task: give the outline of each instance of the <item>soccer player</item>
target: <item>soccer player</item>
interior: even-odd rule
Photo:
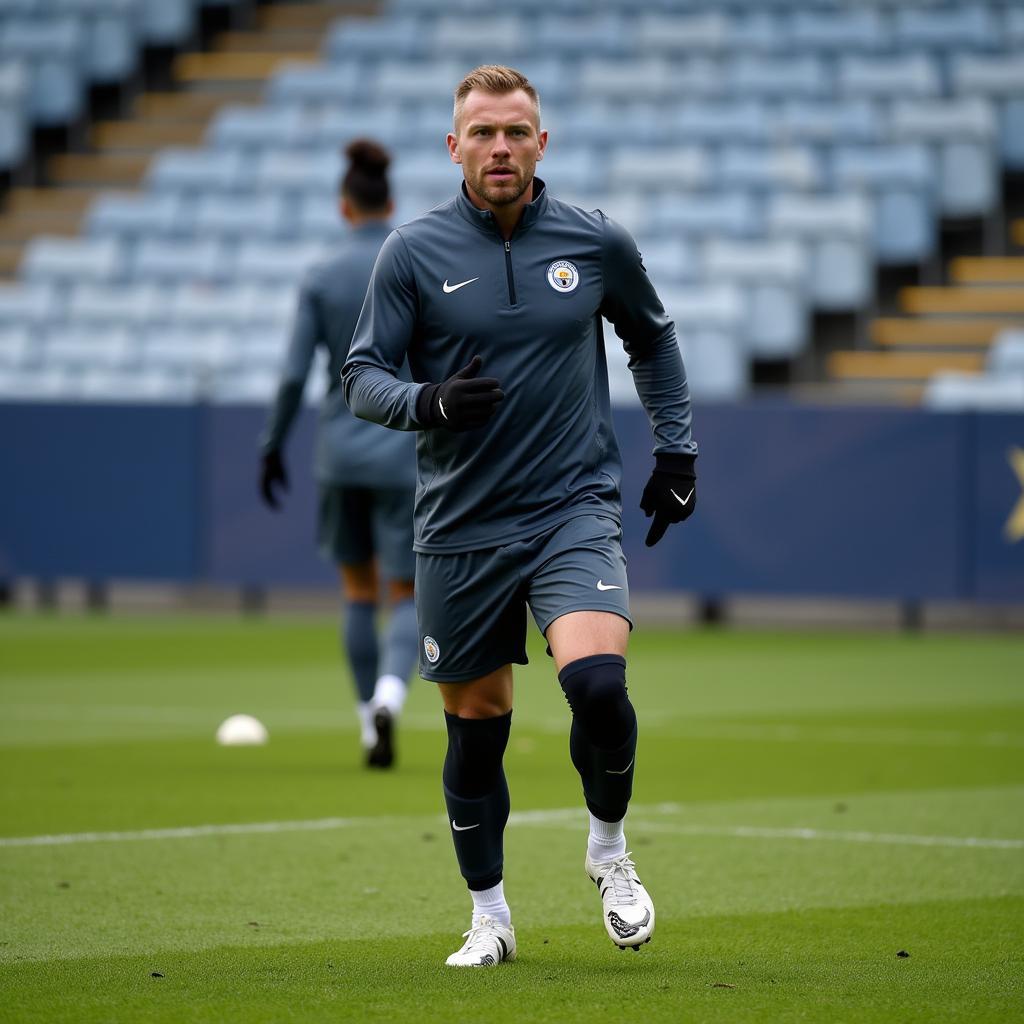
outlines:
[[[527,605],[546,639],[572,714],[570,749],[591,818],[584,869],[599,889],[605,930],[616,945],[638,949],[654,932],[655,908],[627,849],[623,825],[632,788],[637,738],[636,716],[626,689],[626,652],[630,621],[625,561],[621,549],[620,457],[612,428],[602,327],[605,316],[624,343],[637,389],[654,429],[654,467],[640,504],[653,520],[646,543],[655,544],[669,526],[690,516],[696,500],[689,394],[676,337],[630,236],[600,212],[585,212],[551,197],[534,170],[547,145],[535,89],[515,69],[488,65],[471,72],[457,88],[448,151],[465,176],[459,195],[389,235],[378,258],[343,376],[346,397],[356,415],[418,434],[419,480],[416,507],[416,601],[422,645],[421,675],[440,684],[448,736],[443,788],[457,859],[474,901],[471,926],[449,966],[489,966],[515,957],[515,937],[503,888],[503,833],[510,807],[502,761],[510,730],[514,663],[524,664]],[[396,377],[407,357],[415,384]]]
[[[261,493],[268,506],[278,508],[277,489],[289,486],[281,449],[297,413],[316,346],[324,346],[328,356],[328,390],[321,409],[314,468],[319,485],[319,548],[337,566],[346,603],[342,639],[355,683],[362,745],[367,766],[387,769],[394,761],[394,730],[419,649],[414,603],[413,507],[415,483],[415,457],[412,439],[354,418],[342,397],[340,376],[375,259],[389,231],[393,205],[387,173],[389,153],[371,140],[356,140],[346,148],[349,165],[340,185],[340,213],[353,229],[333,257],[311,268],[303,282],[280,385],[262,437]],[[391,603],[390,623],[381,644],[375,626],[379,590],[378,571],[388,579]]]

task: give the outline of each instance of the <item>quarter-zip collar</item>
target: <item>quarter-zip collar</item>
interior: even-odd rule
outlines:
[[[491,211],[477,207],[469,197],[465,181],[460,187],[460,193],[456,200],[456,208],[463,218],[480,230],[490,234],[497,232],[497,224]],[[547,204],[546,186],[543,180],[535,176],[533,180],[534,198],[523,207],[520,218],[514,230],[513,235],[526,231],[545,211]]]

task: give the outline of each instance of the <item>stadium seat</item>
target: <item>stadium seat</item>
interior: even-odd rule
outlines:
[[[391,102],[409,104],[422,102],[426,100],[451,101],[453,86],[466,72],[466,68],[461,64],[449,60],[437,61],[409,62],[388,60],[380,63],[373,79],[373,87],[377,95],[386,96]]]
[[[310,266],[324,255],[324,247],[318,242],[308,242],[285,244],[250,241],[242,244],[238,252],[236,272],[237,280],[249,283],[258,282],[286,285],[297,284]]]
[[[211,239],[195,241],[171,241],[153,238],[147,238],[140,242],[133,254],[128,271],[129,276],[137,282],[161,283],[165,285],[188,281],[205,282],[218,282],[231,277],[233,268],[230,264],[229,254],[222,245]]]
[[[671,194],[655,204],[652,228],[671,234],[678,232],[685,238],[702,237],[710,235],[737,237],[744,237],[758,234],[762,224],[760,205],[750,193],[739,191]]]
[[[150,330],[145,333],[140,347],[143,360],[150,369],[161,369],[180,373],[189,371],[197,375],[216,373],[230,366],[241,366],[243,361],[233,333],[224,329],[186,329],[167,328]]]
[[[819,161],[809,147],[787,147],[759,148],[739,146],[727,146],[721,151],[715,177],[719,187],[727,189],[744,189],[766,191],[813,189],[822,181],[822,173]]]
[[[994,49],[1000,45],[1000,27],[992,10],[988,6],[974,3],[957,5],[944,9],[915,8],[911,6],[894,11],[895,42],[898,47],[906,49],[922,48],[934,50],[943,49],[962,51],[968,48],[980,50]]]
[[[95,368],[115,369],[129,367],[139,361],[138,345],[134,336],[128,329],[106,327],[100,330],[83,326],[62,326],[48,330],[42,340],[47,366],[55,368],[79,371]]]
[[[929,381],[923,396],[923,403],[926,407],[940,411],[960,411],[1017,412],[1024,411],[1024,373],[1016,374],[985,375],[946,372],[934,375]]]
[[[140,23],[139,3],[135,0],[48,0],[49,13],[71,16],[84,31],[84,69],[90,82],[96,84],[117,84],[128,79],[135,73],[138,63]]]
[[[85,232],[92,237],[112,237],[128,241],[137,240],[148,235],[166,237],[184,232],[183,215],[185,206],[176,194],[151,194],[143,193],[139,195],[102,195],[93,202],[85,216]]]
[[[831,74],[824,61],[816,55],[802,54],[784,58],[745,55],[728,61],[726,68],[726,87],[730,92],[759,99],[804,97],[819,98],[827,96],[831,90]]]
[[[307,153],[285,150],[273,149],[263,152],[250,167],[249,187],[264,193],[275,193],[295,197],[305,193],[336,194],[342,171],[342,157],[337,149],[318,150]]]
[[[890,41],[890,26],[877,9],[864,9],[819,11],[803,9],[793,11],[786,26],[786,35],[789,45],[799,50],[846,52],[851,51],[872,52],[887,49]]]
[[[770,137],[770,117],[765,105],[755,100],[716,102],[712,101],[688,102],[665,111],[659,107],[649,107],[649,115],[654,123],[653,130],[647,133],[650,142],[656,134],[665,135],[680,143],[720,144],[725,143],[766,143]]]
[[[365,71],[358,62],[313,66],[303,64],[286,66],[275,72],[268,83],[267,96],[271,103],[319,107],[356,104],[364,98],[361,93],[364,85]]]
[[[294,220],[289,215],[288,207],[282,196],[271,193],[258,195],[224,198],[208,195],[200,197],[193,210],[189,226],[191,234],[198,238],[216,237],[222,241],[239,241],[252,238],[263,239],[288,237],[295,234]]]
[[[627,32],[625,21],[617,13],[605,13],[581,17],[563,13],[557,8],[548,7],[549,12],[528,20],[533,30],[530,46],[535,51],[559,55],[564,58],[581,57],[611,57],[624,55]]]
[[[303,142],[311,148],[320,149],[336,148],[340,150],[353,138],[370,137],[393,149],[409,140],[408,132],[418,133],[423,120],[430,124],[430,118],[405,119],[397,107],[390,105],[368,108],[325,108],[315,114],[308,115],[303,124]],[[433,122],[441,129],[435,133],[434,141],[441,145],[451,122],[452,104],[447,100],[442,106],[441,116]]]
[[[0,326],[21,326],[34,327],[63,318],[64,305],[59,294],[47,283],[0,283]]]
[[[172,326],[181,330],[200,328],[217,328],[234,330],[262,328],[273,325],[275,330],[289,324],[295,311],[296,295],[294,287],[269,287],[264,283],[247,284],[213,287],[187,284],[177,287],[169,296],[169,317]]]
[[[20,277],[25,281],[47,283],[98,282],[114,281],[124,273],[124,250],[115,239],[69,239],[42,235],[34,237],[25,250],[19,270]]]
[[[648,59],[637,61],[592,58],[584,60],[581,65],[577,87],[581,96],[586,97],[588,101],[602,101],[610,98],[617,99],[627,95],[631,101],[640,101],[645,104],[656,104],[674,95],[677,89],[672,66],[665,60],[653,57]]]
[[[170,147],[160,151],[151,164],[146,177],[146,184],[151,190],[177,192],[186,194],[209,193],[230,194],[251,183],[251,169],[243,159],[241,154],[234,150],[191,149]]]
[[[855,312],[870,302],[874,291],[871,244],[873,217],[872,205],[866,197],[858,195],[825,196],[781,195],[769,200],[766,217],[768,230],[772,235],[801,237],[809,247],[809,290],[812,303],[816,309],[829,312]]]
[[[766,128],[772,142],[789,144],[798,143],[866,143],[884,140],[885,126],[877,106],[869,101],[861,99],[830,101],[785,100],[777,113],[767,118]]]
[[[499,15],[488,17],[467,18],[455,17],[441,17],[427,32],[431,35],[428,52],[435,54],[454,55],[470,63],[479,62],[479,55],[486,52],[488,61],[495,63],[516,63],[528,49],[530,26],[526,20],[514,15]],[[419,38],[424,32],[413,29],[414,34]]]
[[[67,319],[69,323],[92,328],[121,326],[137,329],[165,318],[169,314],[166,292],[162,289],[148,285],[105,285],[77,284],[70,289],[67,301]]]
[[[743,294],[736,285],[716,281],[711,283],[663,289],[660,295],[666,310],[674,322],[679,333],[694,330],[711,329],[731,333],[737,332],[741,327],[745,312]]]
[[[338,65],[371,59],[402,57],[413,58],[425,56],[428,44],[423,24],[418,18],[394,14],[388,17],[372,17],[368,18],[348,17],[335,21],[329,30],[322,49],[325,59]]]
[[[0,24],[0,63],[21,59],[31,71],[32,81],[29,102],[30,117],[39,125],[53,127],[70,124],[77,120],[83,110],[84,80],[83,56],[84,40],[81,25],[72,17],[57,17],[38,19],[13,17]]]
[[[23,326],[11,327],[0,325],[0,369],[7,370],[26,366],[34,361],[39,361],[42,355],[34,333],[27,327]]]
[[[611,157],[608,168],[609,184],[612,188],[655,188],[680,190],[706,187],[712,176],[712,164],[711,157],[707,150],[695,146],[645,150],[633,148],[617,149]]]
[[[990,349],[986,362],[987,371],[993,375],[1011,375],[1024,376],[1024,329],[1005,329],[999,333]]]
[[[642,255],[644,265],[656,288],[661,288],[692,281],[699,277],[700,265],[697,253],[693,245],[688,244],[679,238],[647,242],[638,239],[638,247]]]
[[[264,107],[250,107],[230,105],[219,109],[206,133],[206,143],[216,148],[235,149],[247,152],[259,151],[272,147],[280,148],[297,146],[304,138],[305,124],[302,108],[296,105],[283,105]]]
[[[901,53],[893,56],[843,56],[839,61],[837,82],[838,90],[845,95],[879,99],[890,98],[926,98],[941,95],[941,77],[937,63],[930,55],[924,54]]]
[[[196,8],[191,0],[141,0],[140,31],[142,39],[146,45],[154,47],[176,48],[184,46],[192,35],[195,21]]]

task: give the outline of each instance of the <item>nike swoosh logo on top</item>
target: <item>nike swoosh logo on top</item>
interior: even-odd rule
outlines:
[[[448,418],[444,408],[443,403],[439,397],[438,402],[440,411],[445,420],[449,419]]]
[[[688,503],[694,492],[694,488],[692,488],[685,499],[680,498],[676,492],[670,488],[670,492],[676,499],[681,505],[685,507]]]
[[[479,276],[453,285],[449,285],[447,279],[443,282],[443,291],[446,295],[456,291],[461,288],[478,280],[479,280]]]
[[[614,585],[605,585],[602,580],[599,580],[596,585],[599,591],[604,591],[619,590],[624,589],[620,586]]]
[[[452,826],[453,830],[458,831],[464,831],[473,829],[479,827],[479,823],[473,825],[460,827],[456,823],[453,818],[452,822]]]
[[[606,770],[606,774],[617,774],[622,775],[626,773],[632,766],[635,759],[634,757],[625,768],[620,771],[610,770]]]

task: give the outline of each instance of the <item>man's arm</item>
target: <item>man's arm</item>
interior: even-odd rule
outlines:
[[[673,323],[667,315],[649,279],[631,235],[605,217],[605,240],[603,255],[604,296],[601,312],[613,325],[626,350],[636,389],[651,423],[654,436],[655,467],[642,495],[641,508],[653,520],[645,542],[649,547],[659,542],[670,524],[683,521],[691,515],[696,504],[694,464],[698,449],[692,437],[692,419],[687,381]]]
[[[604,218],[605,238],[603,256],[604,295],[601,313],[613,326],[627,353],[637,392],[651,422],[655,440],[654,453],[676,453],[697,454],[697,446],[692,438],[689,390],[673,323],[668,317],[646,272],[632,237],[619,224]]]
[[[395,230],[387,238],[377,258],[346,362],[342,370],[343,389],[347,403],[356,416],[399,430],[418,430],[423,426],[416,416],[416,400],[425,385],[399,380],[398,374],[415,331],[418,308],[418,298],[410,259],[402,236]]]

